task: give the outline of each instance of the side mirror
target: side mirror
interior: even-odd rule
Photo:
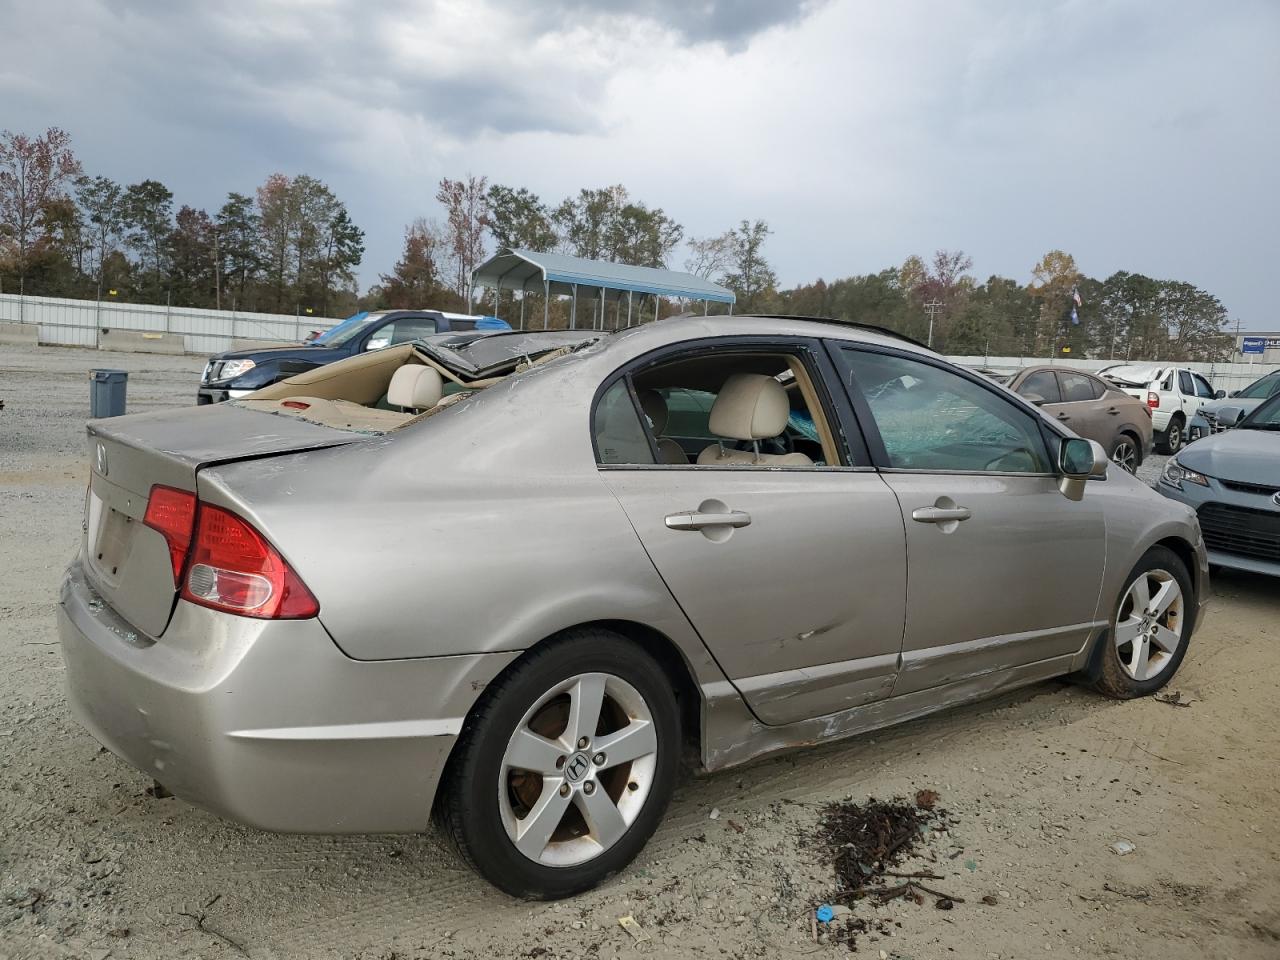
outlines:
[[[1047,402],[1046,398],[1036,393],[1022,393],[1023,398],[1037,406],[1041,406]]]
[[[1225,390],[1220,389],[1214,392],[1214,399],[1222,399],[1227,397],[1227,394]]]
[[[1063,440],[1059,452],[1059,470],[1062,476],[1059,481],[1060,492],[1068,499],[1075,501],[1083,499],[1087,480],[1095,478],[1105,478],[1110,461],[1104,448],[1098,442],[1079,438],[1068,438]]]
[[[1224,407],[1217,410],[1217,419],[1219,424],[1225,428],[1229,428],[1237,426],[1242,419],[1247,415],[1243,409],[1234,407]]]

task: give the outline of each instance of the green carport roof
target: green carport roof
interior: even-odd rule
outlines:
[[[618,299],[623,292],[654,294],[661,296],[733,304],[736,298],[731,290],[690,273],[517,249],[508,249],[499,252],[472,271],[472,286],[539,292],[547,289],[551,294],[572,295],[576,286],[603,290],[605,299]]]

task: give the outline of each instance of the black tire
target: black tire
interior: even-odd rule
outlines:
[[[1116,463],[1128,472],[1135,473],[1142,460],[1141,453],[1141,444],[1133,435],[1122,431],[1114,440],[1108,452],[1109,459]],[[1128,453],[1123,462],[1118,457],[1127,449]]]
[[[1189,646],[1190,634],[1195,617],[1196,599],[1191,577],[1184,563],[1174,552],[1163,546],[1156,546],[1146,552],[1125,580],[1118,597],[1114,598],[1109,630],[1098,642],[1089,676],[1092,686],[1100,693],[1114,699],[1131,699],[1151,695],[1166,685],[1177,672]],[[1130,588],[1138,578],[1154,571],[1165,571],[1175,579],[1182,593],[1183,611],[1176,628],[1179,638],[1178,646],[1166,665],[1153,677],[1140,681],[1129,675],[1122,665],[1120,651],[1113,639],[1121,608]]]
[[[1175,454],[1181,448],[1184,437],[1184,423],[1181,415],[1175,415],[1171,420],[1167,429],[1162,433],[1156,434],[1156,448],[1161,454],[1170,455]]]
[[[437,812],[443,828],[463,857],[477,872],[506,893],[526,899],[549,900],[571,896],[596,886],[627,866],[638,854],[657,827],[669,803],[679,772],[682,739],[679,713],[672,682],[662,667],[637,644],[606,629],[582,628],[569,631],[529,651],[492,684],[465,723],[446,770]],[[626,681],[641,695],[654,723],[657,751],[653,779],[643,806],[620,839],[589,861],[573,866],[550,866],[527,858],[512,842],[503,823],[499,782],[506,745],[527,711],[558,684],[583,673],[606,673]]]

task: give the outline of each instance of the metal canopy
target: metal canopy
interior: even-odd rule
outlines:
[[[608,300],[621,300],[624,293],[657,295],[665,297],[734,304],[736,297],[731,290],[689,273],[517,249],[507,249],[500,252],[473,270],[471,278],[472,287],[480,286],[499,289],[573,296],[579,287],[602,291],[599,295]]]

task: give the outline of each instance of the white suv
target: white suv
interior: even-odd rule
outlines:
[[[1104,369],[1098,374],[1127,394],[1146,402],[1151,411],[1157,452],[1164,454],[1174,454],[1181,446],[1186,436],[1187,424],[1203,403],[1215,398],[1215,392],[1207,380],[1199,374],[1186,368],[1133,364],[1122,364]]]

